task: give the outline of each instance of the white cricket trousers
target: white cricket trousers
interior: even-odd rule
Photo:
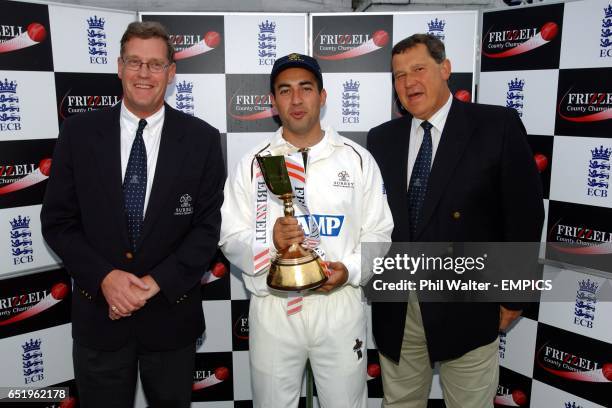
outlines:
[[[249,315],[249,339],[251,378],[253,393],[254,408],[292,408],[298,406],[306,360],[310,359],[320,406],[324,408],[367,408],[367,375],[366,317],[365,304],[362,300],[361,289],[350,286],[346,286],[329,294],[312,293],[304,297],[301,312],[287,316],[287,297],[272,295],[263,297],[251,296]]]

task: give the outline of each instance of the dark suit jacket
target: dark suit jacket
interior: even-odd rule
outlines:
[[[410,235],[407,195],[407,159],[412,116],[408,115],[385,123],[371,130],[368,135],[368,147],[380,166],[394,220],[393,242],[419,241],[424,242],[540,242],[544,214],[541,184],[530,148],[527,143],[525,129],[516,112],[510,109],[494,106],[465,103],[453,100],[431,170],[421,216],[415,237]],[[432,303],[422,302],[420,306],[431,360],[438,361],[459,357],[469,351],[493,341],[498,334],[499,308],[498,303]],[[379,351],[395,362],[399,360],[406,315],[406,303],[374,303],[372,309],[373,334]],[[521,305],[503,304],[517,310]]]
[[[199,282],[216,251],[219,237],[222,190],[225,174],[219,132],[205,122],[166,106],[157,164],[141,236],[133,255],[128,241],[122,186],[120,148],[120,103],[111,108],[77,115],[64,121],[54,153],[51,172],[41,213],[43,235],[51,248],[59,255],[74,281],[74,291],[72,307],[73,337],[79,344],[101,350],[117,350],[135,335],[141,345],[151,350],[175,349],[192,343],[204,331],[204,323]],[[101,281],[113,269],[121,269],[142,277],[150,273],[162,290],[130,317],[111,322],[108,316],[108,305],[100,289]],[[184,195],[183,203],[188,202],[187,211],[180,205]]]

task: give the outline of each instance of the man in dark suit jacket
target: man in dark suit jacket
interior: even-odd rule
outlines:
[[[204,330],[200,285],[201,276],[215,254],[219,237],[222,190],[225,173],[218,131],[203,121],[180,112],[164,104],[164,94],[176,71],[171,43],[167,31],[157,22],[130,23],[122,39],[118,70],[124,93],[122,102],[112,108],[78,115],[64,121],[55,150],[52,170],[41,213],[43,233],[50,247],[59,255],[74,281],[72,312],[74,369],[81,405],[87,407],[132,407],[138,370],[147,399],[151,407],[189,407],[191,398],[196,339]]]
[[[543,220],[543,206],[541,186],[524,127],[515,111],[501,107],[464,103],[453,99],[447,84],[451,69],[442,42],[430,35],[416,34],[396,44],[391,54],[395,89],[402,104],[409,114],[372,129],[368,136],[368,147],[380,166],[395,224],[392,238],[394,242],[499,242],[506,241],[539,242]],[[521,305],[490,303],[442,303],[418,302],[415,294],[410,294],[408,303],[373,303],[372,308],[373,333],[381,356],[385,407],[426,407],[431,385],[433,363],[439,360],[441,381],[447,408],[469,408],[492,407],[498,380],[498,332],[507,328],[520,314]]]

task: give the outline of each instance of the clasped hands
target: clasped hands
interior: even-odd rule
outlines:
[[[117,320],[121,318],[131,316],[131,314],[144,306],[148,300],[161,290],[153,278],[149,275],[139,278],[133,274],[119,269],[114,269],[106,275],[102,282],[101,287],[102,292],[109,306],[109,318],[112,320]]]
[[[301,244],[305,238],[305,233],[295,217],[290,216],[278,217],[273,228],[273,239],[274,245],[277,250],[282,250],[293,244]],[[326,273],[329,278],[325,284],[315,290],[319,292],[329,292],[336,288],[345,284],[348,279],[348,271],[345,265],[341,262],[325,262],[327,269]]]

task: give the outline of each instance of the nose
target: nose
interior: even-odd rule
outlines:
[[[299,88],[292,92],[291,103],[294,105],[298,105],[302,103],[302,92]]]

